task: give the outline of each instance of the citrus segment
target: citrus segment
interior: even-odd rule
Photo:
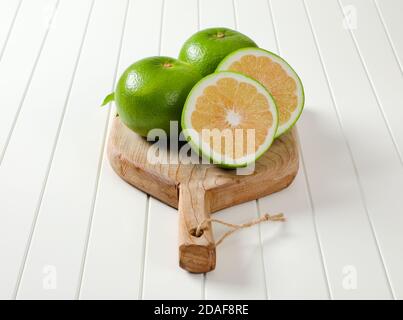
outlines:
[[[256,81],[239,73],[227,72],[219,72],[203,78],[192,90],[187,99],[182,116],[182,126],[184,130],[184,134],[197,151],[211,159],[217,164],[228,167],[237,167],[244,166],[254,161],[269,148],[274,138],[277,129],[278,121],[277,109],[273,99],[266,89]]]
[[[257,48],[246,48],[235,51],[225,58],[220,64],[216,70],[221,71],[226,70],[239,72],[249,76],[257,80],[266,87],[273,97],[276,102],[279,114],[279,124],[276,136],[281,135],[293,126],[301,113],[304,105],[304,96],[302,84],[298,76],[292,68],[280,57],[270,52]]]

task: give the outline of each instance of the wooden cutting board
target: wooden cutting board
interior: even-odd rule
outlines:
[[[297,137],[295,129],[277,139],[270,148],[256,163],[253,172],[248,175],[239,175],[236,170],[222,169],[210,164],[170,163],[158,163],[148,161],[147,155],[151,148],[152,144],[123,125],[118,116],[114,118],[109,138],[107,152],[112,167],[119,176],[132,185],[171,206],[179,209],[179,263],[181,267],[189,271],[198,273],[211,271],[215,268],[216,260],[216,250],[211,223],[208,223],[201,236],[195,236],[195,230],[200,223],[209,217],[212,213],[228,207],[262,197],[286,188],[293,180],[297,173],[299,164],[298,146]],[[170,159],[169,149],[164,149],[157,155],[162,158]]]

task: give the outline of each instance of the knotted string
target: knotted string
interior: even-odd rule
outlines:
[[[197,227],[195,231],[195,236],[200,237],[203,233],[204,229],[206,229],[208,223],[215,222],[226,226],[233,229],[228,231],[217,241],[215,245],[218,246],[227,237],[238,230],[250,227],[263,222],[268,221],[274,222],[279,221],[283,222],[287,220],[281,212],[277,214],[273,215],[266,214],[259,218],[243,224],[234,224],[230,223],[220,220],[212,218],[208,218],[202,221]]]

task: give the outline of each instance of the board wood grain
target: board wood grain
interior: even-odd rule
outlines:
[[[200,236],[195,235],[194,231],[201,222],[209,218],[209,214],[234,205],[259,198],[286,188],[293,180],[298,170],[299,160],[297,139],[296,134],[293,130],[276,140],[271,147],[256,163],[253,172],[247,175],[239,175],[236,170],[227,170],[219,168],[211,164],[187,164],[181,159],[175,163],[166,163],[151,161],[147,158],[152,144],[130,130],[116,117],[113,121],[108,143],[108,155],[111,165],[117,174],[127,182],[169,205],[179,209],[179,263],[181,267],[189,271],[198,273],[211,271],[215,268],[216,254],[211,224],[207,225]],[[161,159],[171,159],[168,149],[159,149]]]

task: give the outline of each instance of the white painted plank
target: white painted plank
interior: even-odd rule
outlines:
[[[29,239],[31,234],[42,192],[42,187],[46,179],[56,136],[62,116],[72,79],[90,8],[90,1],[62,1],[55,16],[47,41],[39,61],[14,131],[0,169],[0,210],[1,214],[0,235],[0,259],[2,263],[0,297],[11,298],[15,292],[17,282]],[[60,43],[60,39],[64,40],[63,47]],[[70,23],[74,18],[74,24]]]
[[[80,299],[137,299],[141,296],[144,256],[144,246],[145,226],[147,215],[147,195],[127,184],[117,176],[109,164],[106,154],[104,152],[95,207],[84,270],[80,295]],[[131,64],[137,60],[148,56],[158,54],[160,31],[160,21],[162,1],[146,1],[136,0],[129,3],[120,61],[117,73],[118,77]],[[116,112],[113,108],[112,115]]]
[[[71,299],[75,298],[80,282],[83,256],[86,244],[88,227],[92,210],[94,191],[97,183],[98,163],[103,151],[103,138],[108,112],[107,108],[98,108],[106,93],[111,90],[120,43],[120,38],[126,7],[127,0],[112,1],[106,0],[96,0],[89,25],[63,123],[41,205],[25,267],[17,296],[18,299]],[[43,284],[44,270],[50,266],[57,272],[57,286],[51,290]]]
[[[200,29],[219,27],[226,27],[234,29],[235,27],[235,14],[232,0],[221,0],[219,5],[217,1],[209,0],[199,0],[199,21]],[[221,9],[225,8],[226,12],[223,16]]]
[[[183,44],[193,33],[197,31],[198,21],[198,11],[197,0],[165,0],[161,42],[161,55],[169,56],[177,58],[180,50]]]
[[[355,170],[358,176],[363,199],[366,205],[368,218],[378,247],[381,251],[373,254],[370,248],[371,242],[369,238],[365,238],[362,232],[357,231],[357,227],[364,225],[352,216],[346,218],[346,224],[350,218],[349,227],[343,230],[343,240],[347,240],[347,235],[351,233],[350,242],[343,245],[337,240],[337,246],[343,249],[356,247],[358,253],[351,257],[351,261],[356,260],[359,266],[346,260],[346,264],[354,265],[357,270],[359,280],[357,290],[352,291],[352,296],[357,297],[358,292],[363,291],[358,297],[362,298],[369,297],[390,298],[391,294],[386,275],[391,281],[395,297],[398,292],[394,278],[399,276],[396,267],[401,266],[401,259],[398,252],[402,252],[400,233],[402,222],[401,208],[403,204],[400,196],[403,180],[401,164],[396,150],[391,139],[382,115],[349,32],[343,27],[343,15],[336,1],[332,1],[325,7],[321,6],[319,1],[307,1],[307,9],[322,58],[332,94],[355,166]],[[351,193],[344,190],[343,198],[335,202],[339,204],[348,202],[351,197]],[[364,260],[365,256],[369,259],[369,254],[380,263],[374,264]],[[386,264],[387,276],[383,267],[380,262]],[[321,232],[328,233],[329,231],[321,228]],[[316,126],[323,127],[318,121]],[[328,228],[334,230],[334,225]],[[340,181],[344,186],[345,180]],[[337,217],[339,221],[340,211]]]
[[[403,77],[397,61],[391,48],[376,7],[372,1],[360,0],[355,0],[351,1],[341,0],[340,4],[346,14],[353,14],[348,10],[355,10],[357,17],[357,25],[351,25],[351,32],[355,43],[363,60],[366,69],[377,96],[381,108],[384,114],[392,135],[400,154],[401,162],[403,153],[403,128],[401,124],[401,119],[403,119],[403,101],[400,96],[403,85]],[[403,22],[401,22],[401,29],[403,29]]]
[[[179,268],[178,261],[178,214],[177,210],[170,207],[153,198],[150,198],[149,214],[144,276],[143,299],[174,299],[182,300],[202,298],[202,276],[198,274],[191,274]]]
[[[352,35],[373,87],[379,106],[384,114],[386,122],[399,153],[402,164],[403,144],[403,130],[401,124],[403,117],[403,103],[400,96],[403,85],[403,79],[399,63],[395,58],[394,49],[390,44],[387,33],[384,28],[382,18],[377,11],[376,2],[360,0],[347,1],[343,0],[339,2],[347,13],[349,11],[344,8],[353,8],[357,14],[357,23],[356,28],[351,28]],[[394,219],[375,226],[376,230],[381,230],[379,237],[381,248],[384,255],[395,293],[398,298],[403,297],[403,276],[400,271],[403,267],[403,259],[399,253],[403,249],[402,245],[395,246],[403,242],[403,237],[397,229],[403,226],[403,211],[400,203],[392,204],[392,210],[398,210],[389,214],[394,215]],[[403,2],[385,1],[379,1],[388,7],[394,3],[395,10],[403,11]],[[377,200],[373,203],[374,209],[382,213],[385,203]],[[403,30],[403,20],[399,17],[400,30]],[[389,225],[397,225],[396,229],[390,229]],[[401,36],[396,40],[401,41]],[[390,231],[395,231],[391,235]]]
[[[388,37],[396,58],[398,61],[400,66],[400,70],[403,71],[403,40],[401,32],[402,28],[403,28],[402,23],[403,1],[399,0],[373,0],[376,5]]]
[[[206,299],[265,299],[267,295],[260,240],[258,227],[254,227],[232,236],[223,243],[217,249],[217,266],[215,271],[206,275],[205,292]],[[218,2],[211,0],[200,1],[200,29],[215,26],[226,27],[236,29],[235,13],[232,0],[227,0]],[[217,218],[234,223],[242,223],[257,218],[258,214],[255,200],[241,205],[227,209],[215,214]],[[223,230],[220,226],[214,225],[216,239],[218,239]]]
[[[7,40],[11,34],[15,20],[19,10],[22,0],[4,0],[0,2],[0,61],[4,51],[7,44]]]
[[[329,91],[307,17],[302,2],[293,0],[281,1],[270,1],[278,37],[280,53],[296,68],[305,86],[306,102],[304,113],[298,125],[304,161],[312,199],[315,216],[332,298],[339,299],[390,297],[383,269],[367,217],[364,204],[361,198],[360,190],[351,156],[335,111],[331,95]],[[349,286],[342,286],[347,276],[343,273],[350,266],[354,266],[358,273],[358,287],[351,291]]]
[[[200,24],[199,26],[200,30],[207,28],[216,27],[225,27],[233,29],[236,29],[237,20],[236,22],[235,18],[235,11],[232,0],[223,0],[219,2],[212,0],[199,0],[199,20]]]
[[[202,299],[202,277],[199,275],[192,275],[179,268],[178,261],[178,216],[177,211],[150,197],[150,203],[148,221],[148,229],[147,236],[142,299]],[[182,44],[191,34],[197,30],[197,2],[193,0],[165,0],[164,7],[161,44],[161,55],[177,57]]]
[[[286,189],[275,194],[263,198],[258,201],[261,214],[282,212],[286,215],[287,221],[283,223],[261,225],[261,234],[269,299],[329,299],[330,295],[320,249],[316,232],[315,223],[306,188],[305,173],[301,163],[299,172],[293,183]]]
[[[1,163],[10,132],[13,127],[14,121],[23,100],[45,38],[47,34],[49,24],[44,23],[44,12],[51,13],[47,17],[49,22],[55,10],[57,2],[56,0],[40,0],[36,1],[24,1],[21,6],[5,49],[0,64],[0,87],[8,90],[0,90],[0,100],[3,106],[0,121],[0,163]],[[24,50],[20,49],[23,44]]]
[[[223,241],[217,248],[217,266],[215,271],[206,274],[205,292],[206,299],[228,299],[232,300],[243,299],[266,299],[267,295],[259,233],[259,226],[254,226],[235,233]],[[251,201],[221,211],[214,214],[214,218],[232,223],[239,224],[245,223],[258,217],[257,210],[256,201]],[[229,229],[226,227],[214,222],[213,226],[215,239],[217,240]]]
[[[234,3],[238,30],[250,37],[256,42],[258,46],[270,51],[275,52],[277,51],[276,37],[269,11],[269,5],[267,0],[255,0],[253,6],[246,0],[236,0]]]
[[[269,299],[325,299],[329,297],[320,248],[317,239],[314,220],[310,205],[303,165],[301,161],[299,173],[296,179],[292,185],[279,193],[264,198],[258,201],[261,214],[267,213],[284,212],[288,221],[282,226],[268,224],[261,225],[261,233]],[[253,6],[246,0],[239,0],[235,2],[239,30],[251,37],[263,48],[278,53],[275,34],[267,0],[255,0]]]

